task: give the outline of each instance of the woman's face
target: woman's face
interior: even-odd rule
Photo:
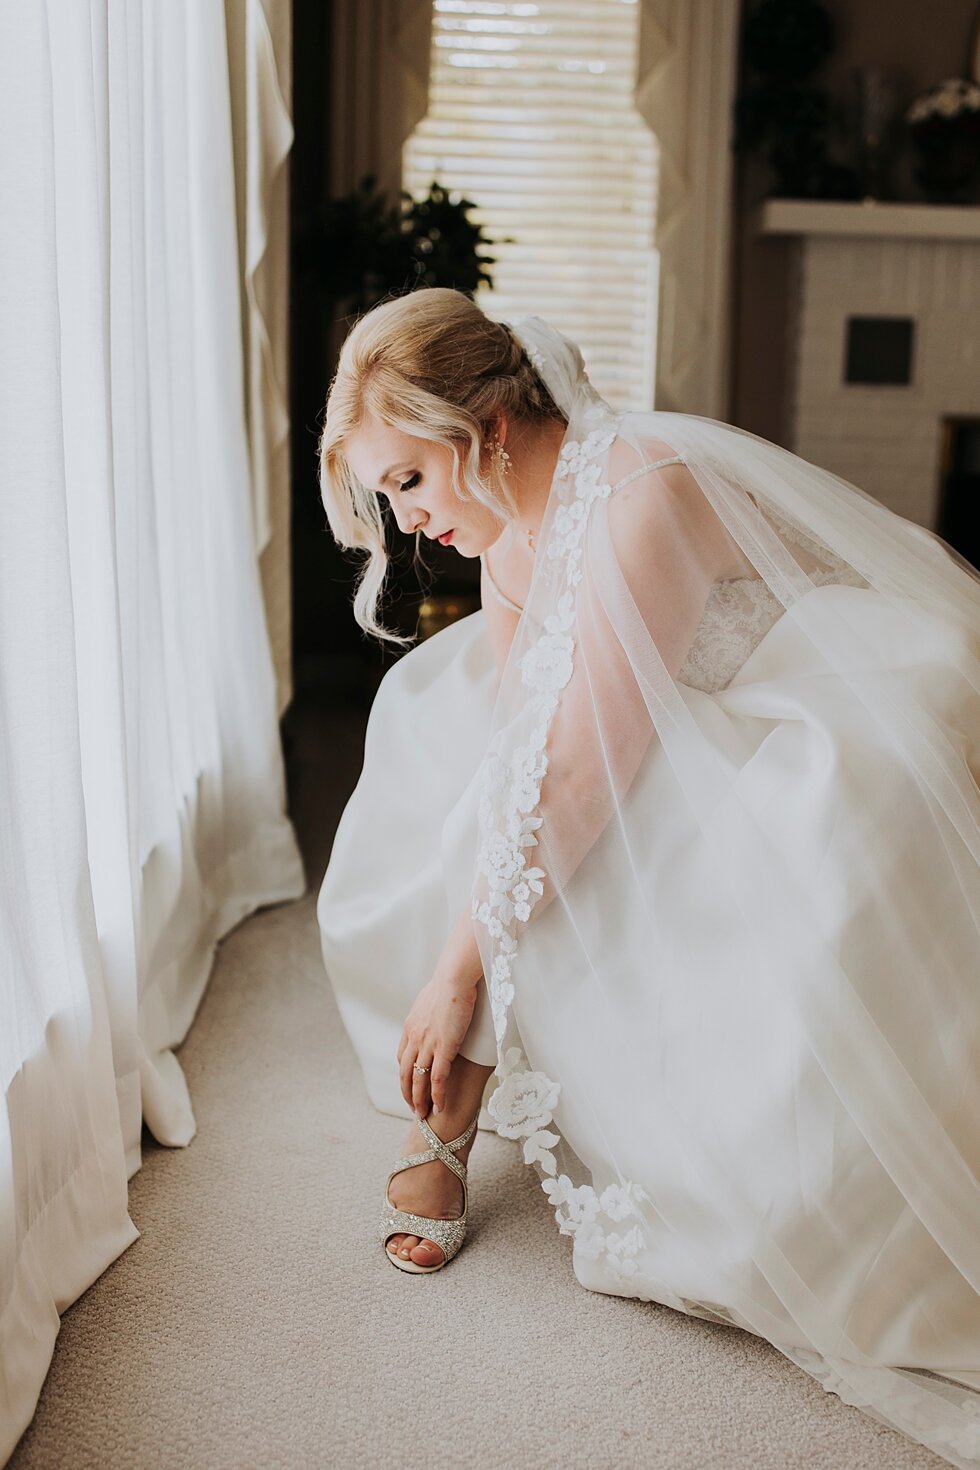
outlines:
[[[433,541],[451,533],[448,543],[462,556],[477,557],[498,539],[507,522],[463,490],[462,500],[453,489],[454,458],[449,448],[394,428],[368,412],[344,441],[343,452],[350,470],[367,490],[388,496],[399,530],[408,535],[420,530]]]

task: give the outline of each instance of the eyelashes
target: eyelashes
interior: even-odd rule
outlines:
[[[403,491],[408,491],[416,487],[421,478],[421,474],[416,472],[410,479],[400,484],[400,489]]]

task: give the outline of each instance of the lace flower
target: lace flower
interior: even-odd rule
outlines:
[[[587,1185],[573,1186],[568,1175],[563,1174],[554,1179],[545,1179],[542,1184],[542,1189],[556,1207],[555,1218],[562,1234],[576,1235],[581,1227],[593,1225],[598,1211],[598,1202],[594,1189]]]
[[[592,504],[612,492],[594,461],[617,437],[602,401],[595,397],[581,413],[587,437],[562,446],[555,478],[574,481],[556,510],[541,569],[542,583],[557,586],[554,608],[519,662],[522,682],[529,692],[524,711],[533,727],[525,745],[519,743],[505,756],[509,726],[493,737],[485,764],[479,807],[481,838],[478,870],[487,876],[489,891],[486,901],[473,900],[473,913],[490,936],[492,953],[488,981],[495,1034],[502,1050],[509,1008],[514,998],[513,968],[520,929],[543,890],[544,869],[527,866],[525,850],[536,845],[542,818],[534,816],[548,762],[546,747],[550,722],[573,671],[575,588],[582,579],[583,542]],[[524,1161],[538,1166],[545,1176],[541,1186],[553,1205],[560,1232],[575,1236],[576,1250],[593,1259],[603,1258],[612,1274],[626,1278],[638,1269],[634,1258],[645,1242],[637,1202],[648,1197],[631,1182],[607,1185],[600,1197],[589,1183],[575,1187],[567,1174],[558,1175],[554,1152],[561,1135],[547,1128],[560,1094],[560,1084],[530,1067],[521,1047],[511,1046],[503,1053],[497,1071],[500,1082],[487,1105],[501,1136],[523,1140]],[[633,1217],[638,1223],[621,1232],[603,1229],[599,1216],[617,1225]]]
[[[606,1235],[604,1244],[607,1262],[616,1274],[623,1276],[631,1276],[637,1272],[637,1264],[633,1258],[643,1247],[643,1237],[639,1229],[635,1226],[624,1234],[612,1233]]]
[[[649,1199],[645,1192],[630,1181],[625,1186],[613,1183],[606,1187],[599,1198],[600,1207],[610,1219],[619,1222],[631,1215],[637,1214],[635,1202]]]
[[[531,688],[555,691],[564,688],[571,678],[573,641],[569,636],[544,632],[519,660],[523,683]]]
[[[559,1135],[547,1130],[538,1130],[527,1137],[523,1146],[523,1157],[526,1164],[538,1163],[547,1174],[554,1175],[556,1171],[556,1164],[552,1151],[559,1140]]]
[[[564,446],[560,454],[556,471],[558,478],[565,478],[569,475],[578,476],[586,467],[591,459],[601,453],[614,442],[616,435],[612,428],[598,428],[590,432],[584,441],[578,442],[573,441]]]
[[[490,881],[491,889],[504,894],[517,877],[524,865],[524,860],[517,843],[504,832],[499,829],[491,833],[485,851],[485,871]]]
[[[526,1137],[544,1128],[551,1119],[560,1094],[560,1085],[539,1072],[529,1071],[519,1072],[515,1071],[502,1082],[488,1102],[488,1110],[497,1123],[497,1131],[503,1136],[514,1139]]]

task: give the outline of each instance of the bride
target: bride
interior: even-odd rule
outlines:
[[[980,1074],[978,574],[933,534],[900,518],[854,486],[751,434],[706,418],[669,412],[613,412],[589,383],[578,348],[536,316],[498,324],[460,292],[429,288],[374,308],[349,333],[330,392],[321,443],[322,495],[335,539],[367,553],[353,611],[367,633],[394,639],[377,618],[386,567],[384,499],[403,535],[424,534],[481,561],[482,608],[414,648],[385,674],[370,714],[361,777],[341,820],[317,905],[325,965],[375,1107],[414,1120],[385,1190],[380,1233],[391,1263],[418,1274],[442,1268],[466,1233],[467,1163],[478,1121],[521,1144],[586,1288],[656,1302],[763,1336],[830,1391],[960,1466],[980,1466]]]

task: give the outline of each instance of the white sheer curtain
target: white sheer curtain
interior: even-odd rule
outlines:
[[[723,0],[640,0],[636,105],[658,142],[658,194],[656,231],[659,271],[655,405],[659,410],[691,413],[726,421],[730,418],[731,263],[734,174],[731,134],[737,75],[739,5]]]
[[[232,131],[234,144],[246,410],[252,477],[253,525],[277,683],[277,710],[281,715],[292,700],[289,415],[288,409],[289,159],[294,136],[291,115],[292,23],[291,0],[224,0],[231,88]]]
[[[139,1168],[141,1119],[163,1144],[186,1145],[196,1132],[191,1102],[173,1048],[185,1037],[206,986],[218,940],[256,907],[301,896],[306,881],[285,807],[273,671],[257,561],[245,416],[227,45],[222,0],[38,0],[0,13],[0,804],[0,1462],[6,1459],[33,1412],[64,1310],[139,1235],[127,1212],[127,1179]]]

